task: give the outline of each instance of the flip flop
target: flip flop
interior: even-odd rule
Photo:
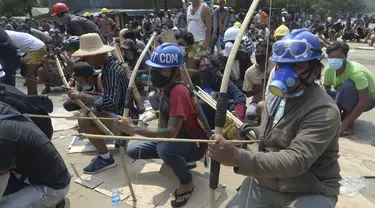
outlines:
[[[185,205],[188,201],[191,196],[192,193],[194,189],[194,185],[193,188],[189,191],[179,194],[177,194],[177,189],[175,190],[174,195],[174,200],[171,201],[171,206],[174,208],[181,207]],[[180,197],[185,197],[184,200],[180,202],[177,202],[177,201]],[[190,195],[190,196],[186,198],[185,196],[188,196],[186,195]]]

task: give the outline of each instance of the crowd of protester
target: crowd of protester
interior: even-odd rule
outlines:
[[[375,40],[375,28],[369,28],[370,19],[359,14],[353,22],[350,14],[335,14],[315,15],[283,9],[279,11],[269,11],[260,8],[253,17],[243,36],[232,67],[228,87],[228,101],[227,110],[235,115],[246,126],[239,131],[230,120],[225,123],[224,134],[226,139],[237,139],[250,131],[259,132],[246,124],[251,121],[253,125],[265,125],[267,134],[260,145],[260,153],[246,153],[231,146],[219,135],[214,136],[218,143],[212,145],[191,143],[151,142],[140,141],[130,144],[126,150],[128,156],[135,159],[159,158],[172,168],[180,183],[171,202],[172,207],[180,207],[186,204],[194,189],[190,171],[208,150],[209,156],[224,164],[235,167],[237,173],[256,177],[260,192],[264,186],[274,193],[281,191],[272,187],[269,177],[278,177],[285,187],[284,194],[317,191],[304,204],[320,202],[321,206],[333,207],[337,200],[339,173],[337,158],[339,135],[351,135],[355,132],[353,123],[363,113],[375,107],[375,81],[368,69],[359,63],[348,60],[349,45],[344,41],[368,42],[371,47]],[[67,111],[81,110],[74,100],[81,99],[99,117],[115,118],[123,115],[130,77],[151,36],[156,33],[157,39],[139,65],[132,97],[134,104],[130,106],[129,117],[141,121],[138,125],[123,119],[102,121],[114,133],[138,134],[147,137],[208,139],[215,127],[215,110],[203,100],[196,98],[194,92],[200,88],[214,99],[218,99],[224,69],[245,16],[244,12],[228,8],[225,0],[217,0],[217,6],[211,7],[199,0],[192,0],[186,9],[167,10],[158,14],[152,13],[134,19],[121,26],[109,9],[103,8],[100,13],[91,14],[86,12],[81,16],[70,13],[68,6],[63,3],[55,3],[52,8],[52,21],[34,19],[18,20],[4,16],[0,18],[0,75],[5,86],[15,91],[17,69],[26,80],[28,97],[43,99],[38,93],[37,84],[42,83],[46,87],[40,94],[47,94],[63,84],[56,66],[56,57],[63,64],[64,74],[71,85],[68,94],[71,99],[62,104]],[[62,206],[69,187],[70,177],[61,157],[50,141],[52,133],[46,130],[44,125],[32,120],[17,112],[26,113],[36,104],[23,103],[25,110],[13,103],[8,106],[10,101],[0,100],[0,110],[5,116],[0,128],[8,128],[0,140],[1,155],[0,176],[4,176],[0,182],[0,203],[12,207]],[[116,162],[108,149],[103,139],[89,139],[99,153],[83,171],[88,174],[94,174],[116,166]],[[97,126],[90,120],[79,119],[78,123],[80,133],[101,134]],[[285,206],[288,202],[277,199],[284,197],[274,194],[257,200],[255,196],[250,197],[254,204],[269,201]],[[323,82],[326,92],[315,83],[320,77],[324,67],[321,62],[324,47],[328,56],[328,63]],[[149,128],[147,122],[159,118],[159,129]],[[29,179],[27,183],[16,177],[15,172]],[[271,106],[271,118],[265,117],[265,110]],[[186,70],[190,80],[183,80],[182,70]],[[294,161],[301,157],[306,158],[299,163]],[[32,195],[39,197],[24,197]]]

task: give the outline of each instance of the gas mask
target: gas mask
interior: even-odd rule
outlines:
[[[279,69],[275,72],[275,76],[269,86],[269,91],[273,94],[279,97],[284,97],[288,92],[296,83],[298,76],[290,65],[284,65]]]
[[[305,90],[295,91],[299,89],[300,88],[296,87],[294,91],[290,91],[295,85],[298,79],[300,83],[306,87],[307,87],[311,84],[306,81],[313,75],[315,71],[315,67],[310,65],[309,66],[305,71],[300,74],[297,74],[293,69],[291,65],[287,64],[285,64],[279,69],[275,71],[275,76],[269,86],[269,91],[273,94],[279,97],[283,97],[286,95],[290,98],[299,96],[304,93],[302,92]],[[308,72],[308,74],[307,78],[303,78],[301,77],[302,75],[307,74]]]

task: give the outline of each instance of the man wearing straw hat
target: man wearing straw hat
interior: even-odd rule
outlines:
[[[207,138],[203,129],[199,125],[197,116],[198,112],[196,100],[192,99],[192,95],[186,86],[176,81],[179,77],[180,67],[184,66],[183,57],[183,53],[178,45],[170,43],[164,43],[156,48],[151,57],[146,63],[152,67],[151,74],[151,80],[154,86],[158,88],[163,92],[160,101],[159,129],[154,129],[133,127],[129,120],[119,120],[119,126],[122,131],[129,134],[137,134],[148,137],[181,138]],[[174,193],[174,198],[171,202],[171,207],[181,207],[186,204],[190,197],[194,188],[192,181],[192,176],[188,168],[187,162],[192,162],[200,160],[204,156],[206,149],[206,145],[193,143],[179,142],[161,142],[139,141],[129,145],[126,152],[129,157],[135,159],[146,159],[159,158],[163,160],[167,165],[171,167],[174,173],[181,183]]]
[[[125,107],[125,101],[126,91],[129,81],[125,71],[121,66],[117,64],[115,58],[108,55],[108,53],[114,50],[114,48],[103,44],[103,43],[100,37],[97,33],[91,33],[80,36],[80,49],[71,55],[74,57],[84,57],[87,62],[95,68],[102,68],[102,73],[101,80],[103,85],[104,91],[103,95],[91,95],[83,92],[79,92],[75,89],[71,89],[68,96],[72,99],[79,99],[93,106],[98,112],[94,113],[100,117],[117,117],[117,115],[123,115],[123,111]],[[95,157],[89,165],[84,170],[85,173],[92,174],[97,173],[106,169],[114,167],[116,164],[112,156],[109,152],[103,140],[89,140],[99,152],[99,156]],[[79,125],[81,132],[95,134],[103,134],[91,120],[79,120]],[[114,133],[119,133],[117,125],[110,120],[103,120],[102,123],[108,127]],[[129,110],[131,117],[137,114],[136,110],[134,108]]]

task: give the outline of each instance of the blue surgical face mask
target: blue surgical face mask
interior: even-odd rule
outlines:
[[[336,71],[336,70],[340,69],[343,65],[344,61],[343,59],[333,58],[328,58],[328,63],[329,67]]]
[[[275,72],[275,76],[269,86],[269,91],[273,94],[279,97],[284,97],[288,92],[296,83],[298,76],[290,65],[284,65],[279,69]]]
[[[185,46],[179,46],[182,53],[183,54],[185,55],[186,51],[185,53]]]

